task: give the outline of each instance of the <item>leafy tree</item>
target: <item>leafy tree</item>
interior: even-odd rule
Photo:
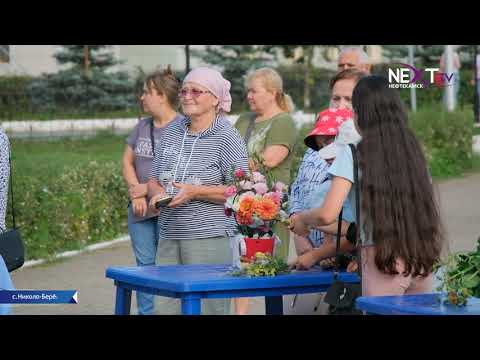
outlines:
[[[303,99],[303,108],[306,110],[311,108],[311,89],[314,85],[312,76],[313,68],[313,60],[315,45],[267,45],[266,48],[267,51],[271,51],[275,49],[279,50],[285,58],[290,59],[294,61],[294,63],[298,64],[302,67],[304,80]]]
[[[74,67],[81,68],[85,65],[85,61],[87,60],[90,67],[98,69],[105,70],[113,66],[122,63],[114,57],[112,53],[107,51],[112,46],[108,45],[64,45],[54,56],[59,64],[73,64]]]
[[[33,107],[36,111],[49,112],[53,113],[59,110],[76,112],[80,114],[116,110],[125,110],[134,106],[137,101],[133,82],[127,73],[122,71],[109,71],[111,67],[120,63],[109,50],[110,45],[64,45],[54,56],[60,65],[71,65],[66,69],[53,74],[44,74],[31,84],[29,88],[29,93]]]
[[[269,65],[272,57],[261,45],[208,45],[205,50],[190,50],[193,56],[199,58],[204,62],[219,68],[225,78],[231,82],[232,109],[235,113],[246,109],[245,102],[245,96],[244,81],[246,76],[249,71],[265,66]]]

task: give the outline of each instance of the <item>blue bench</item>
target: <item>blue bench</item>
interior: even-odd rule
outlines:
[[[480,298],[470,298],[465,306],[459,307],[443,303],[444,294],[436,293],[429,294],[406,295],[398,296],[383,296],[359,297],[356,302],[357,309],[364,311],[370,314],[389,315],[480,315]]]
[[[173,266],[119,267],[108,267],[106,271],[106,277],[114,280],[116,292],[115,315],[126,315],[130,314],[132,290],[168,297],[181,299],[181,306],[183,315],[199,315],[201,311],[201,299],[249,297],[265,296],[266,315],[283,315],[283,305],[282,296],[290,294],[317,293],[326,291],[333,281],[333,272],[314,269],[307,271],[295,271],[289,274],[270,277],[241,277],[229,275],[231,268],[227,265],[177,265]],[[359,283],[358,274],[342,272],[338,278],[346,282]]]

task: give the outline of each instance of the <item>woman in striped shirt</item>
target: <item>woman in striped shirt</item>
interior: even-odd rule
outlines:
[[[193,70],[185,77],[180,94],[181,107],[186,118],[172,123],[165,130],[161,144],[155,156],[148,184],[148,190],[151,198],[149,206],[153,209],[158,201],[168,195],[173,196],[172,202],[161,209],[158,220],[159,236],[159,247],[157,257],[157,264],[220,264],[231,263],[232,257],[229,238],[235,235],[235,220],[226,217],[224,210],[226,184],[232,181],[233,169],[242,169],[248,172],[248,158],[246,146],[241,136],[225,117],[225,113],[231,110],[230,81],[225,80],[219,72],[209,68],[201,67]],[[207,300],[202,302],[202,314],[229,314],[229,299]],[[179,303],[177,299],[158,298],[158,308],[162,314],[180,313]]]

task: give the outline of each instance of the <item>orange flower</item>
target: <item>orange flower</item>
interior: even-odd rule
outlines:
[[[270,198],[264,198],[258,201],[257,201],[256,205],[255,210],[259,217],[264,221],[273,220],[277,214],[279,210],[279,206]]]
[[[249,216],[251,217],[255,208],[255,199],[252,197],[245,197],[241,200],[238,213],[241,217],[245,217]]]
[[[239,225],[252,225],[253,223],[253,218],[252,214],[247,214],[243,216],[239,213],[237,213],[236,215],[235,213],[236,219]]]

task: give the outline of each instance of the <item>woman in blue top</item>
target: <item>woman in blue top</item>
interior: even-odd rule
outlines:
[[[350,147],[346,145],[339,150],[329,172],[333,177],[332,185],[321,207],[296,214],[291,218],[291,230],[300,235],[307,235],[310,227],[329,225],[335,221],[346,198],[354,205],[357,195],[360,199],[360,240],[362,275],[362,295],[367,296],[387,296],[431,292],[433,265],[439,260],[444,241],[439,211],[422,149],[413,132],[408,126],[407,112],[396,90],[390,88],[386,78],[379,76],[368,76],[359,81],[353,92],[352,103],[355,115],[355,126],[358,136],[359,182],[360,194],[355,192],[353,159]]]
[[[289,201],[290,207],[289,211],[290,215],[315,207],[321,206],[317,195],[326,193],[331,183],[327,173],[332,161],[332,157],[326,160],[320,156],[323,147],[332,143],[337,132],[327,133],[328,128],[338,128],[340,124],[325,127],[317,122],[318,132],[313,131],[304,141],[308,147],[295,180],[291,187],[291,191]],[[323,259],[333,256],[335,252],[335,247],[331,234],[337,231],[336,223],[329,227],[320,229],[316,228],[311,229],[309,235],[305,237],[295,234],[294,239],[298,257],[295,262],[298,268],[307,269]],[[341,111],[351,111],[351,97],[357,81],[367,74],[356,69],[348,69],[338,73],[331,79],[330,84],[331,93],[330,108]],[[341,241],[341,251],[348,251],[352,250],[352,245],[343,237]],[[347,232],[349,224],[345,222],[342,227],[342,236]],[[330,231],[329,241],[325,241],[324,233]]]

